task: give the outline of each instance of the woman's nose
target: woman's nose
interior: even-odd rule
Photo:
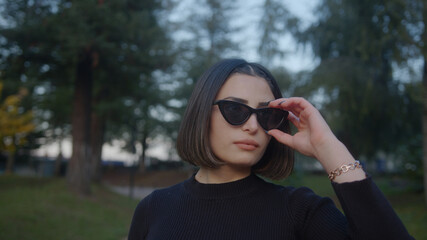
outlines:
[[[243,130],[252,133],[256,133],[256,132],[260,126],[259,126],[256,115],[254,112],[249,118],[242,126]]]

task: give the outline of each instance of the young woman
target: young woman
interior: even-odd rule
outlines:
[[[177,150],[182,159],[199,167],[198,172],[189,179],[172,187],[155,191],[140,202],[135,211],[129,234],[129,240],[144,239],[347,239],[412,239],[384,196],[345,147],[334,135],[318,111],[303,98],[282,98],[278,85],[268,70],[258,64],[238,59],[227,59],[216,64],[206,71],[196,84],[184,115],[177,141]],[[309,189],[278,186],[265,181],[258,176],[274,179],[279,179],[289,176],[293,166],[293,150],[315,158],[321,163],[330,179],[344,211],[345,216],[336,208],[330,199],[317,196]],[[298,132],[291,136],[289,122],[296,126]]]

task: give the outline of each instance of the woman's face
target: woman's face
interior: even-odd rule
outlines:
[[[228,165],[238,167],[249,168],[258,162],[264,154],[271,137],[265,133],[264,129],[259,124],[254,113],[243,125],[236,126],[230,125],[224,118],[219,110],[218,105],[214,105],[212,112],[209,135],[211,148],[216,157],[220,159]],[[271,90],[265,79],[258,77],[251,76],[243,74],[232,74],[219,91],[215,100],[229,100],[239,102],[247,105],[253,108],[258,108],[267,106],[268,102],[275,99]]]

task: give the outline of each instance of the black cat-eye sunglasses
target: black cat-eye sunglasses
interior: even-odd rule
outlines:
[[[257,120],[260,125],[264,130],[268,131],[272,129],[278,128],[285,120],[288,116],[289,113],[287,111],[276,108],[260,108],[254,109],[242,103],[226,100],[218,100],[213,103],[218,106],[222,115],[227,122],[232,125],[241,125],[245,123],[250,117],[254,113],[256,114]]]

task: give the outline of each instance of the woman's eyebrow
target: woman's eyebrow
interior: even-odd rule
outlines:
[[[230,100],[245,104],[248,104],[248,101],[244,99],[239,98],[230,96],[231,97],[223,98],[226,100]],[[268,106],[269,102],[273,101],[271,100],[270,100],[266,102],[260,102],[258,103],[258,107],[263,107]]]
[[[264,102],[259,102],[258,106],[263,107],[267,106],[270,104],[268,103],[272,101],[271,99],[270,101]]]
[[[223,99],[228,100],[230,100],[235,101],[241,103],[247,104],[248,102],[247,100],[235,97],[231,97],[232,96]]]

